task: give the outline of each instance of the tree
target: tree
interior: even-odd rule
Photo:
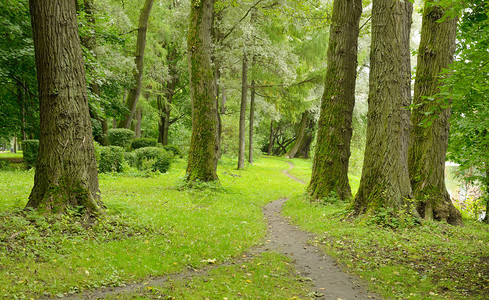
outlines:
[[[218,122],[215,81],[211,63],[211,26],[213,9],[215,0],[192,0],[191,4],[190,21],[188,34],[187,47],[189,59],[190,81],[191,96],[192,102],[192,132],[186,175],[189,182],[200,180],[205,182],[218,180],[218,177],[216,172],[219,146]]]
[[[333,193],[337,194],[341,199],[351,198],[351,191],[347,177],[352,133],[352,119],[355,100],[355,87],[357,60],[357,50],[360,18],[362,11],[362,0],[349,0],[347,1],[335,1],[333,11],[328,50],[328,65],[324,92],[321,103],[321,112],[318,127],[318,138],[314,160],[311,181],[308,188],[311,195],[315,198],[321,198],[329,196]],[[304,121],[304,129],[306,124]]]
[[[443,103],[452,102],[452,111],[450,133],[450,139],[447,158],[452,161],[460,164],[460,174],[470,173],[472,175],[462,177],[463,180],[476,184],[482,190],[482,195],[479,200],[485,207],[486,212],[484,221],[489,224],[489,134],[488,130],[489,110],[489,59],[489,18],[488,14],[489,8],[489,3],[484,0],[471,1],[468,7],[464,7],[457,38],[457,48],[456,57],[459,59],[450,66],[450,77],[445,78],[441,91],[435,99]]]
[[[138,100],[141,89],[142,80],[144,63],[144,55],[146,44],[146,37],[148,22],[150,14],[153,4],[153,0],[146,0],[141,10],[139,21],[138,30],[138,35],[136,44],[135,61],[136,66],[136,70],[134,74],[135,84],[134,88],[129,91],[128,96],[126,101],[126,105],[129,111],[119,123],[119,127],[124,128],[130,128],[131,122],[137,107]]]
[[[396,212],[405,209],[411,211],[413,210],[409,205],[412,194],[408,173],[407,156],[409,132],[410,72],[409,32],[411,23],[412,3],[408,1],[374,0],[372,10],[372,31],[370,61],[370,69],[367,124],[367,137],[362,174],[359,189],[353,202],[355,214],[370,213],[382,208]]]
[[[241,95],[240,111],[239,120],[239,144],[238,161],[238,165],[237,169],[239,170],[244,169],[245,155],[245,138],[246,116],[247,97],[248,85],[248,60],[246,50],[244,50],[242,60],[242,77],[241,82],[242,80]]]
[[[455,50],[455,42],[457,27],[457,18],[447,19],[444,9],[440,6],[427,2],[424,9],[421,33],[421,40],[418,53],[418,60],[414,90],[413,107],[411,118],[412,126],[408,156],[409,172],[414,199],[416,200],[417,210],[421,217],[428,219],[442,220],[454,225],[462,225],[462,218],[460,213],[454,206],[445,185],[445,160],[448,143],[450,107],[444,103],[434,100],[435,95],[439,92],[439,87],[442,83],[440,73],[452,63]]]
[[[101,211],[100,195],[89,111],[84,65],[78,32],[76,16],[75,1],[62,1],[48,0],[42,1],[30,0],[30,5],[39,91],[40,111],[41,120],[39,153],[33,188],[26,206],[54,212],[61,212],[70,207],[76,208],[82,206],[86,209],[86,214],[95,215]]]

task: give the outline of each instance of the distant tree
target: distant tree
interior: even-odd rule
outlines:
[[[219,180],[216,172],[217,166],[219,137],[218,132],[218,117],[215,82],[211,62],[211,30],[212,16],[215,0],[192,0],[187,46],[189,59],[191,98],[192,100],[192,132],[186,175],[189,182],[200,180],[205,182]]]
[[[146,36],[149,18],[153,4],[154,0],[145,0],[144,4],[141,10],[140,15],[138,27],[138,35],[136,44],[135,59],[136,69],[134,75],[135,82],[135,86],[129,91],[126,102],[126,105],[129,112],[125,114],[124,118],[120,121],[119,126],[121,128],[125,128],[129,129],[136,110],[141,89],[143,72],[144,66],[144,56],[146,45]]]
[[[413,109],[411,118],[412,126],[409,151],[409,172],[413,193],[420,216],[426,219],[442,220],[454,225],[462,225],[462,218],[460,213],[454,206],[445,185],[445,160],[448,143],[450,106],[440,101],[434,101],[442,83],[441,72],[452,63],[455,50],[455,42],[457,27],[457,18],[442,19],[446,14],[444,8],[426,1],[424,10],[417,64],[416,79],[414,87]]]
[[[324,92],[321,103],[321,112],[318,127],[318,138],[314,160],[311,181],[308,188],[311,195],[315,198],[321,198],[329,196],[333,193],[337,194],[341,199],[351,198],[351,191],[347,175],[350,152],[350,146],[352,134],[352,119],[355,100],[355,90],[357,59],[357,53],[360,17],[362,12],[362,0],[356,0],[342,1],[338,0],[334,2],[328,50],[328,65]]]
[[[372,30],[370,60],[370,68],[367,125],[367,137],[362,174],[359,189],[354,200],[354,209],[357,214],[372,213],[381,208],[391,210],[395,213],[405,209],[415,213],[414,209],[409,205],[412,194],[408,171],[407,156],[410,125],[409,108],[411,98],[410,79],[410,65],[409,36],[412,12],[412,3],[408,1],[374,0],[372,10]]]
[[[96,215],[102,210],[93,142],[85,77],[85,72],[76,17],[75,1],[65,0],[61,1],[51,0],[40,1],[30,0],[30,5],[39,91],[41,125],[39,153],[33,188],[26,206],[53,212],[62,212],[69,207],[84,207],[88,215]]]

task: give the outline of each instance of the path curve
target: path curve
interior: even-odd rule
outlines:
[[[309,244],[308,241],[313,238],[313,235],[301,230],[295,226],[291,225],[281,214],[283,204],[288,200],[286,199],[280,199],[266,205],[263,210],[264,214],[268,221],[268,232],[265,247],[265,251],[274,250],[293,258],[297,270],[300,276],[308,279],[312,281],[314,285],[314,295],[319,299],[341,299],[345,300],[356,299],[379,299],[378,297],[366,292],[365,286],[361,284],[360,280],[342,271],[335,261],[316,247]],[[294,180],[304,184],[303,181],[285,171],[284,172],[287,176]],[[293,167],[293,164],[288,162],[290,171]]]
[[[335,261],[316,247],[307,243],[314,235],[301,230],[297,227],[292,225],[281,215],[282,206],[288,200],[284,198],[271,202],[262,209],[268,224],[268,229],[264,244],[250,250],[245,257],[199,269],[190,269],[180,273],[147,280],[143,282],[117,287],[108,287],[72,295],[66,295],[64,299],[100,299],[108,296],[133,292],[146,286],[159,286],[170,280],[188,279],[195,276],[204,275],[210,270],[218,267],[247,261],[265,251],[276,251],[292,258],[299,276],[306,280],[311,280],[315,288],[313,294],[318,299],[338,300],[363,299],[380,299],[379,297],[368,293],[359,280],[341,270]],[[282,172],[288,177],[305,185],[305,182],[287,172],[295,166],[289,161],[289,169]]]

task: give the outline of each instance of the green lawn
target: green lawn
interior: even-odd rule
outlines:
[[[107,207],[107,220],[89,225],[78,217],[45,217],[32,212],[22,212],[33,183],[34,171],[0,170],[0,289],[0,295],[7,299],[37,298],[41,296],[61,296],[103,286],[114,286],[143,281],[148,278],[185,272],[189,267],[199,269],[213,262],[217,267],[206,274],[169,282],[161,287],[147,287],[123,297],[147,299],[171,297],[188,299],[223,298],[234,299],[281,298],[308,298],[308,286],[295,276],[289,259],[276,253],[265,253],[239,264],[218,264],[240,258],[252,247],[262,242],[266,231],[266,224],[261,210],[266,203],[284,197],[290,198],[283,211],[295,223],[317,235],[312,242],[339,260],[344,267],[364,278],[373,290],[390,299],[486,299],[489,294],[489,226],[467,220],[462,228],[429,222],[423,226],[393,229],[378,226],[367,220],[349,220],[347,204],[338,203],[326,204],[310,203],[305,196],[305,186],[287,177],[282,171],[289,168],[288,161],[292,161],[296,167],[289,172],[308,183],[312,164],[309,160],[291,160],[283,158],[262,158],[242,171],[235,171],[235,160],[225,159],[220,163],[218,172],[222,185],[204,185],[201,189],[181,190],[186,161],[177,161],[168,173],[152,177],[138,177],[121,174],[99,174],[104,203]],[[351,179],[353,191],[358,176],[352,175]]]
[[[20,213],[27,200],[33,181],[34,171],[0,171],[0,249],[0,293],[9,298],[37,297],[44,294],[57,295],[102,286],[111,286],[141,280],[149,276],[158,276],[185,271],[188,267],[199,268],[206,264],[209,259],[219,263],[237,257],[263,240],[266,230],[261,209],[267,203],[282,197],[303,194],[303,186],[286,177],[281,171],[289,167],[285,162],[274,159],[261,159],[244,171],[235,171],[235,160],[224,160],[219,167],[221,186],[200,190],[177,190],[185,169],[185,161],[178,161],[167,174],[148,178],[106,174],[100,174],[100,184],[110,221],[97,224],[85,231],[83,222],[72,222],[65,218],[46,218],[33,213]]]

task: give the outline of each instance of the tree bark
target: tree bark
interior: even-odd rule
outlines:
[[[138,105],[135,115],[136,115],[135,135],[135,138],[141,138],[141,131],[142,113],[142,109],[140,105]]]
[[[247,56],[245,52],[243,52],[242,63],[242,88],[240,108],[239,129],[239,138],[238,165],[237,169],[239,170],[244,169],[245,155],[245,143],[246,117],[247,95],[248,86],[247,81],[248,61]]]
[[[271,120],[270,125],[270,131],[269,142],[267,154],[268,155],[270,156],[272,153],[273,149],[273,145],[275,141],[275,136],[274,129],[273,124],[274,126],[274,122],[275,121]]]
[[[354,200],[354,209],[357,214],[366,213],[373,213],[380,208],[388,209],[395,213],[405,209],[415,214],[415,209],[409,205],[412,194],[408,172],[407,157],[409,130],[409,111],[407,106],[410,102],[410,75],[409,34],[412,10],[412,3],[408,1],[374,0],[372,11],[372,41],[370,58],[371,66],[370,72],[367,123],[367,138],[362,175],[358,192]]]
[[[355,100],[355,89],[359,27],[359,22],[362,11],[362,0],[350,0],[344,1],[336,0],[333,7],[332,24],[330,28],[330,39],[328,49],[328,63],[324,93],[321,102],[321,110],[318,128],[318,138],[314,160],[311,181],[308,188],[313,198],[323,198],[335,193],[342,199],[351,198],[351,190],[348,179],[348,166],[350,154],[350,146],[352,134],[352,119]]]
[[[211,64],[211,25],[213,9],[215,0],[191,0],[190,22],[187,43],[189,60],[190,80],[190,85],[192,104],[192,133],[186,174],[188,182],[193,182],[198,180],[205,182],[219,180],[216,172],[219,147],[218,122],[218,109],[216,99],[216,90],[213,70]]]
[[[136,110],[141,88],[142,82],[143,71],[144,63],[144,55],[146,43],[146,37],[148,22],[153,3],[153,0],[146,0],[140,14],[138,29],[138,34],[136,46],[135,59],[136,70],[134,74],[135,83],[135,87],[130,90],[126,102],[126,106],[129,111],[119,123],[118,127],[123,128],[130,128],[131,122]]]
[[[448,144],[450,107],[439,101],[429,101],[440,91],[441,79],[440,73],[452,63],[455,50],[455,43],[457,27],[457,18],[438,22],[444,15],[444,10],[439,6],[425,3],[418,56],[418,61],[413,103],[414,107],[411,118],[413,126],[411,133],[411,142],[409,148],[409,172],[413,193],[420,216],[426,219],[444,220],[453,225],[462,225],[462,218],[460,213],[454,206],[445,185],[445,161]],[[431,126],[423,125],[423,121],[432,122]],[[428,117],[424,112],[433,112]]]
[[[27,206],[52,212],[62,212],[68,207],[85,207],[87,215],[95,215],[102,211],[101,206],[97,170],[93,145],[92,131],[88,103],[84,64],[78,31],[74,1],[64,1],[46,0],[42,1],[30,0],[31,19],[33,32],[39,90],[40,112],[40,139],[39,154],[34,181],[34,185]]]
[[[301,144],[295,156],[295,157],[302,158],[306,159],[309,158],[310,149],[312,142],[314,138],[315,128],[316,123],[313,117],[309,114],[308,124],[306,130],[305,135]]]
[[[296,136],[296,140],[295,142],[289,151],[286,155],[289,158],[295,158],[296,155],[298,151],[304,140],[308,123],[310,111],[304,111],[302,115],[300,124],[299,125]]]
[[[254,140],[254,121],[255,101],[256,91],[254,86],[256,81],[252,80],[251,83],[250,107],[249,124],[249,149],[248,162],[251,164],[253,164]]]

